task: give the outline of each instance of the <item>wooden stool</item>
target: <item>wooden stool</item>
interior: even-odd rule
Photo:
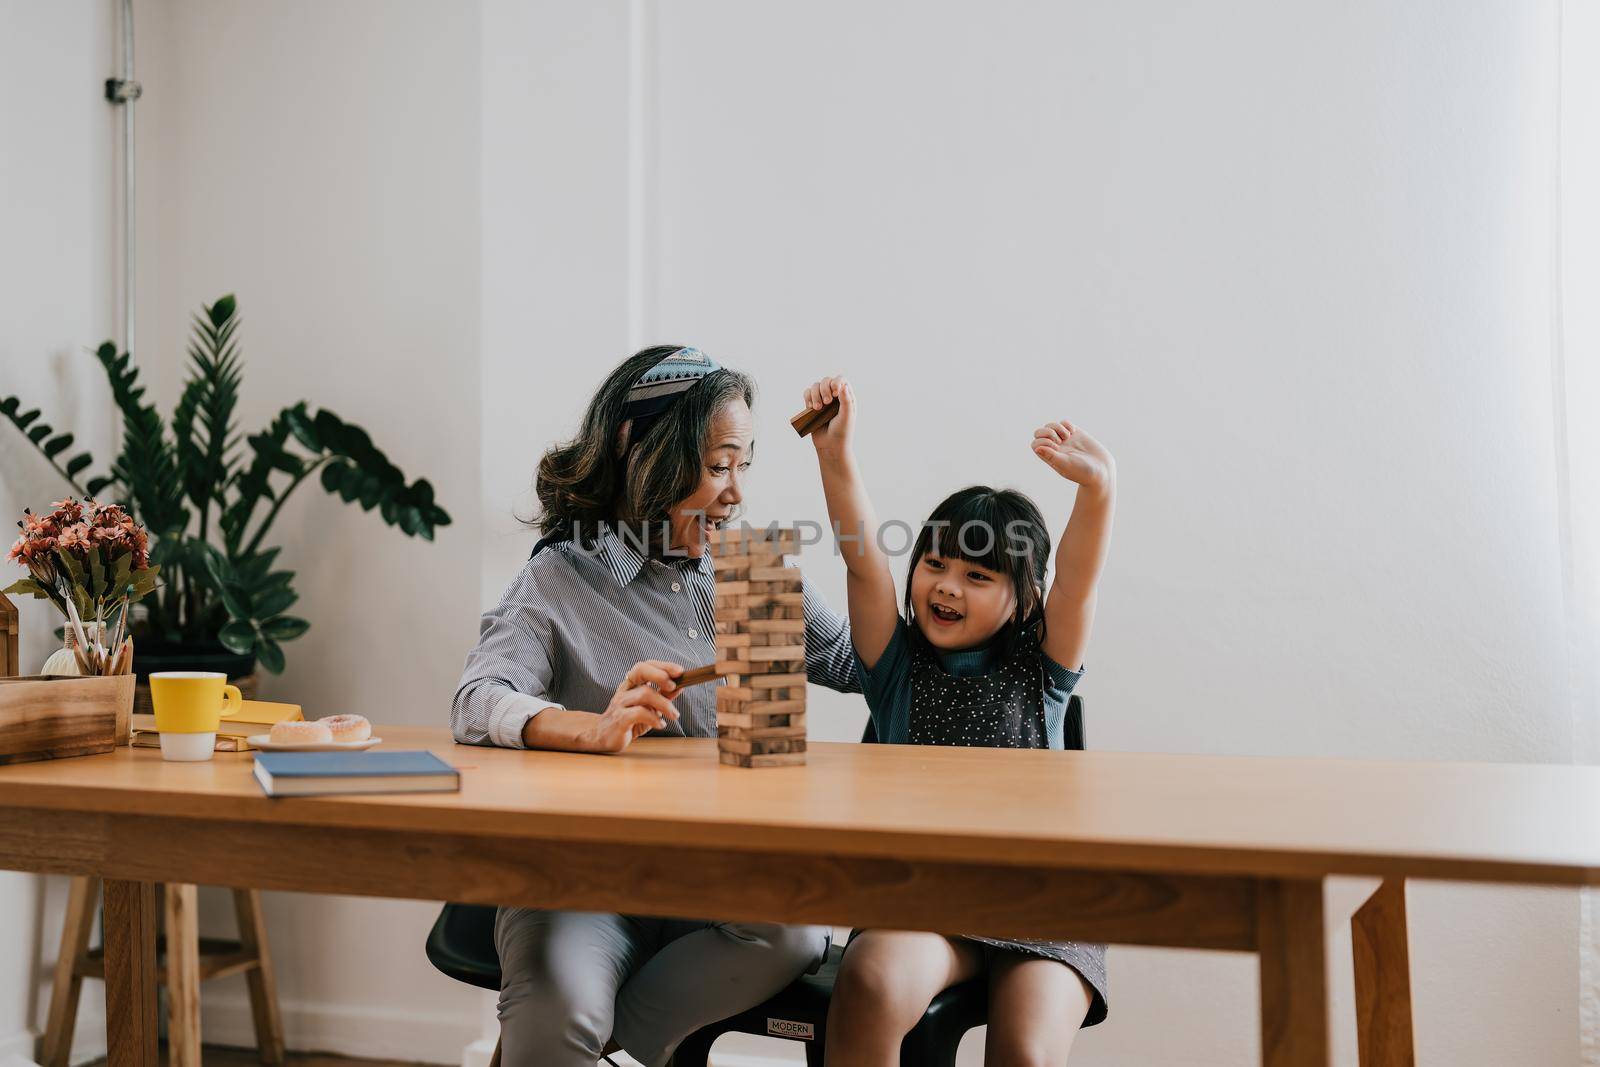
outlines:
[[[201,1063],[201,1034],[198,985],[206,979],[246,972],[257,1042],[263,1064],[280,1065],[284,1060],[282,1029],[258,891],[250,888],[232,890],[240,935],[238,942],[199,937],[196,885],[171,883],[164,885],[164,938],[158,940],[157,982],[167,985],[169,1006],[168,1034],[170,1063],[175,1067],[198,1067]],[[83,875],[72,879],[55,972],[47,1025],[40,1049],[40,1067],[67,1067],[83,977],[105,978],[102,951],[88,949],[101,879]],[[166,960],[159,958],[163,942]]]
[[[1413,1067],[1415,1061],[1405,879],[1388,877],[1352,917],[1352,944],[1360,1067]]]

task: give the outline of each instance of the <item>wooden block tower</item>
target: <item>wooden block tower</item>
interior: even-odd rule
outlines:
[[[715,566],[717,631],[715,638],[718,671],[730,675],[717,692],[718,749],[721,763],[744,767],[788,766],[805,763],[806,729],[805,627],[801,571],[784,565],[784,558],[799,552],[798,534],[794,528],[743,526],[710,532],[709,543]]]

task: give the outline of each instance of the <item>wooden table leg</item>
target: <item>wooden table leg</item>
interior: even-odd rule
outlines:
[[[261,904],[260,891],[253,889],[235,889],[234,894],[235,909],[242,950],[256,957],[256,964],[247,974],[253,1018],[261,1062],[272,1067],[284,1063],[284,1039],[276,992],[275,976]]]
[[[1400,877],[1386,879],[1351,919],[1359,1057],[1360,1067],[1413,1067],[1415,1062],[1406,907],[1406,884]]]
[[[1258,884],[1257,913],[1257,950],[1259,954],[1262,1061],[1263,1067],[1327,1067],[1330,1062],[1323,887],[1320,880],[1264,880]]]
[[[168,1000],[168,1046],[170,1067],[201,1067],[200,986],[200,965],[197,885],[168,882],[165,887],[166,977]]]
[[[87,951],[100,890],[100,878],[91,876],[74,876],[71,881],[55,970],[46,1028],[39,1053],[41,1067],[68,1067],[82,985],[82,961]]]
[[[158,1044],[156,1006],[156,884],[108,879],[104,883],[104,940],[108,1067],[158,1067]]]

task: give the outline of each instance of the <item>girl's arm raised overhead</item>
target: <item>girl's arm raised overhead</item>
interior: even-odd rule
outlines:
[[[1046,599],[1044,652],[1059,665],[1074,670],[1082,664],[1093,622],[1098,582],[1108,553],[1115,499],[1116,464],[1110,453],[1088,433],[1064,420],[1047,424],[1036,431],[1031,445],[1034,453],[1060,475],[1078,485],[1074,507],[1057,552],[1055,575]]]
[[[898,618],[895,589],[887,558],[879,546],[877,522],[858,471],[850,441],[856,409],[853,389],[843,377],[824,378],[805,389],[805,401],[812,410],[819,410],[837,398],[840,405],[838,414],[810,435],[816,450],[828,511],[837,535],[838,550],[848,567],[847,590],[852,639],[857,654],[868,671],[875,666],[893,634]]]

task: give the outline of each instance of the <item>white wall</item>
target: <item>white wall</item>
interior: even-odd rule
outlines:
[[[1097,748],[1401,758],[1565,761],[1571,758],[1550,375],[1556,6],[1552,2],[1184,5],[1153,2],[1107,5],[820,4],[798,9],[713,2],[656,4],[653,304],[646,321],[755,371],[765,391],[756,511],[816,516],[823,507],[806,452],[781,426],[807,378],[848,371],[864,398],[862,461],[881,515],[917,521],[944,492],[975,479],[1019,485],[1061,523],[1071,497],[1025,450],[1035,424],[1065,414],[1099,433],[1121,458],[1121,512],[1085,689]],[[1422,1063],[1574,1062],[1577,904],[1573,894],[1417,885],[1412,914]],[[1252,967],[1248,959],[1114,950],[1112,1022],[1082,1039],[1085,1063],[1247,1063],[1255,1046]],[[839,566],[823,561],[810,572],[838,587]]]
[[[1197,11],[1161,0],[1121,5],[822,4],[801,8],[716,2],[259,5],[148,0],[140,5],[143,350],[174,397],[188,313],[226,290],[239,293],[244,320],[246,428],[303,395],[365,425],[405,471],[431,477],[457,521],[435,546],[412,542],[308,488],[278,526],[315,626],[267,693],[397,721],[441,721],[480,606],[498,597],[532,540],[517,524],[539,449],[570,432],[593,385],[634,344],[683,339],[755,374],[762,388],[751,512],[758,517],[821,517],[811,453],[783,425],[805,380],[836,369],[853,375],[867,404],[860,448],[881,515],[917,521],[945,491],[975,479],[1017,484],[1062,522],[1071,498],[1024,450],[1033,425],[1062,414],[1084,422],[1118,451],[1123,479],[1118,530],[1086,685],[1097,748],[1401,758],[1572,760],[1551,362],[1555,3],[1240,4]],[[1411,915],[1421,1061],[1462,1064],[1575,1062],[1578,905],[1574,894],[1417,885]],[[450,1060],[480,1027],[483,998],[432,974],[418,951],[429,905],[273,895],[268,915],[293,1044]],[[1075,1064],[1234,1064],[1255,1051],[1254,969],[1249,958],[1115,949],[1113,1021],[1084,1035]],[[84,281],[46,278],[14,259],[4,267],[73,309],[36,328],[67,350],[100,339],[110,322],[78,320]],[[207,1032],[247,1040],[240,987],[207,989]],[[819,734],[846,738],[860,728],[860,702],[816,692]],[[1353,1062],[1347,978],[1338,983],[1339,1062]],[[813,551],[808,570],[841,603],[842,568]],[[357,658],[372,633],[386,640],[378,671]],[[80,122],[106,145],[105,117],[85,103]],[[9,380],[15,328],[0,331]]]
[[[147,153],[141,159],[143,249],[139,308],[144,349],[162,370],[161,395],[176,400],[192,312],[228,291],[239,296],[244,378],[238,425],[253,434],[281,409],[303,398],[363,427],[409,478],[428,477],[454,521],[432,544],[409,538],[307,482],[272,527],[302,599],[292,610],[314,622],[308,635],[286,646],[288,670],[263,684],[263,697],[300,701],[309,716],[356,712],[380,722],[442,723],[480,610],[478,467],[479,20],[476,5],[377,2],[257,4],[150,0],[137,5]],[[267,918],[290,1046],[450,1062],[480,1030],[478,994],[432,971],[420,952],[437,904],[267,894]],[[249,1045],[252,1037],[242,978],[207,984],[202,1018],[208,1038]],[[203,920],[226,934],[233,926],[227,897],[205,894]]]
[[[0,395],[19,395],[26,406],[42,409],[41,419],[77,438],[70,455],[85,447],[97,458],[97,473],[114,458],[118,429],[103,372],[88,350],[113,335],[113,188],[109,180],[115,149],[111,108],[103,99],[103,80],[112,72],[112,22],[109,4],[34,5],[15,0],[0,3],[0,238]],[[43,1007],[35,977],[54,959],[67,880],[0,871],[0,1061],[12,1054],[33,1056],[31,1021]],[[0,427],[0,513],[8,524],[26,507],[46,509],[69,488],[31,444],[8,424]],[[21,602],[20,650],[25,667],[36,670],[57,643],[49,608],[28,599]],[[86,1002],[80,1015],[80,1054],[103,1050],[103,1006]],[[21,573],[10,564],[0,566],[0,586],[9,585]]]

